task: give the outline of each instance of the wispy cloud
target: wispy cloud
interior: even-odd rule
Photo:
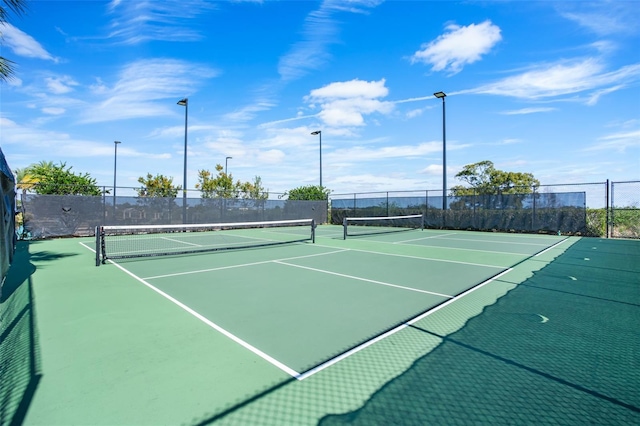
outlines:
[[[624,152],[630,148],[640,148],[640,130],[630,130],[632,131],[620,132],[608,135],[599,138],[597,143],[587,148],[586,151],[592,151],[611,150],[619,152]]]
[[[451,25],[446,27],[447,32],[436,39],[426,44],[411,57],[412,64],[418,62],[431,65],[433,71],[446,71],[452,74],[458,73],[467,65],[480,60],[482,56],[488,53],[502,38],[500,28],[487,20],[479,24],[472,24],[467,26]]]
[[[34,58],[52,61],[57,63],[59,59],[50,54],[41,44],[32,37],[10,24],[5,22],[6,23],[0,23],[0,34],[2,34],[3,44],[10,48],[16,55],[24,57]]]
[[[152,40],[173,41],[183,42],[200,40],[202,36],[201,32],[193,26],[193,19],[216,8],[216,3],[204,0],[165,0],[161,1],[145,0],[128,1],[114,0],[107,7],[108,12],[114,16],[110,25],[108,37],[124,44],[133,45]]]
[[[113,155],[113,144],[83,139],[77,139],[68,133],[38,129],[31,126],[25,126],[9,119],[0,117],[0,124],[3,129],[3,143],[20,145],[19,153],[21,149],[35,150],[45,153],[52,162],[71,157],[92,157],[107,158]],[[138,151],[129,147],[121,147],[118,151],[118,155],[133,157],[138,157],[154,159],[164,159],[172,157],[168,153],[156,154]]]
[[[50,93],[58,95],[68,93],[74,90],[73,87],[79,85],[72,77],[68,76],[60,76],[58,77],[46,77],[45,80],[47,88]]]
[[[375,7],[382,2],[378,0],[325,0],[318,9],[308,15],[302,28],[302,39],[294,44],[288,53],[280,58],[278,70],[282,80],[287,81],[298,79],[311,71],[319,68],[329,60],[331,56],[328,51],[328,47],[332,44],[338,42],[339,22],[333,17],[338,13],[342,12],[355,13],[367,13],[368,9]]]
[[[147,117],[171,114],[170,106],[165,102],[155,102],[169,98],[178,98],[193,91],[204,80],[213,77],[217,74],[216,70],[200,65],[172,59],[152,59],[137,61],[126,65],[119,74],[117,81],[111,87],[101,81],[99,85],[93,87],[94,93],[99,100],[95,106],[85,112],[82,118],[82,122],[100,122],[141,117]]]
[[[516,110],[506,111],[505,111],[500,114],[507,115],[524,115],[538,113],[549,112],[557,110],[555,109],[557,108],[549,107],[532,107],[528,108],[524,108]]]
[[[607,36],[615,34],[636,34],[640,29],[640,12],[638,12],[638,4],[634,1],[602,1],[600,2],[557,2],[555,4],[561,16],[576,23],[594,33],[601,36]]]
[[[625,66],[613,71],[607,71],[602,61],[597,58],[587,58],[570,61],[560,61],[555,63],[539,65],[529,70],[477,88],[461,91],[457,93],[486,94],[505,96],[532,100],[556,97],[566,95],[572,95],[594,90],[602,90],[611,85],[623,85],[640,80],[640,63]]]

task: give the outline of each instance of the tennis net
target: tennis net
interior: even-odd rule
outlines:
[[[307,241],[315,242],[315,221],[311,219],[207,224],[161,225],[103,226],[96,227],[96,265],[104,264],[108,259],[122,259],[174,255],[266,246]]]
[[[379,217],[345,217],[343,220],[343,238],[345,239],[349,236],[353,236],[374,234],[395,232],[418,229],[424,229],[424,218],[422,214],[416,214],[412,215]]]

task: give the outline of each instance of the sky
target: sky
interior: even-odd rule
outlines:
[[[187,188],[195,188],[199,169],[214,171],[217,164],[227,167],[234,180],[251,181],[258,175],[271,194],[321,182],[334,194],[377,191],[437,190],[443,187],[443,126],[446,131],[446,187],[464,183],[454,177],[466,165],[489,159],[500,170],[531,173],[543,184],[558,184],[640,180],[640,1],[508,1],[490,2],[346,0],[304,1],[216,1],[193,0],[29,1],[24,16],[9,15],[8,23],[0,26],[3,56],[15,62],[15,78],[0,84],[0,146],[13,170],[43,161],[63,162],[76,173],[88,173],[101,186],[113,186],[115,165],[118,187],[139,187],[138,178],[148,174],[172,177],[175,185],[183,185],[186,115],[187,125]],[[444,102],[433,94],[442,91],[447,95]],[[188,109],[176,103],[187,97]]]

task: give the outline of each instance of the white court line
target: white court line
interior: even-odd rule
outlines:
[[[137,276],[120,265],[110,260],[108,261],[141,283],[189,313],[220,333],[252,352],[271,364],[293,377],[298,378],[301,374],[272,357],[243,340],[233,334],[205,317],[191,308],[159,289],[155,287],[143,279]]]
[[[326,274],[333,275],[356,280],[361,281],[368,282],[385,286],[403,289],[406,290],[429,294],[447,298],[451,298],[454,296],[423,290],[417,289],[410,287],[403,286],[379,281],[358,277],[339,273],[305,266],[288,263],[281,261],[273,261],[276,263],[288,266],[309,270]]]
[[[369,250],[357,249],[350,248],[345,250],[367,253],[389,256],[408,258],[422,260],[438,262],[460,264],[472,266],[488,267],[489,268],[503,269],[507,266],[500,266],[483,264],[443,259],[432,258],[415,256],[389,253],[373,251]],[[327,246],[320,244],[314,244],[319,247],[332,248],[332,246]]]
[[[512,253],[500,251],[496,251],[473,249],[458,248],[450,247],[432,246],[428,246],[417,244],[406,244],[404,245],[426,248],[424,247],[432,248],[452,250],[471,251],[475,252],[488,253],[516,256],[528,256],[528,254],[522,254]],[[382,244],[395,244],[390,242],[385,241],[373,240],[367,240],[368,242],[372,242]],[[458,263],[463,263],[462,261]]]
[[[162,278],[171,277],[194,274],[210,272],[215,271],[228,269],[245,267],[276,262],[279,260],[283,261],[292,260],[303,258],[320,256],[348,251],[348,249],[340,249],[334,251],[314,254],[298,256],[280,259],[262,261],[242,264],[225,266],[200,270],[175,273],[156,276],[147,277],[143,278],[147,280]]]
[[[493,281],[512,270],[512,267],[497,275],[450,299],[434,308],[403,323],[381,335],[373,339],[367,341],[355,347],[344,353],[298,375],[296,378],[301,381],[317,373],[374,344],[390,336],[424,318],[434,313],[448,305]]]
[[[166,237],[160,237],[160,239],[162,239],[167,240],[172,242],[177,243],[194,246],[201,247],[203,246],[199,244],[192,243],[185,241],[175,239]]]
[[[445,234],[441,234],[433,236],[419,238],[406,240],[394,242],[391,244],[401,244],[413,241],[417,241],[429,239],[433,239],[442,237],[450,235],[456,235],[456,233],[449,233]]]
[[[550,250],[554,248],[567,241],[569,239],[567,238],[566,238],[561,241],[560,241],[544,250],[536,254],[534,257],[537,257]]]
[[[442,238],[446,240],[460,241],[483,242],[497,244],[521,245],[542,246],[548,246],[548,244],[538,243],[532,243],[516,242],[506,241],[486,240],[474,239],[452,238]]]
[[[512,270],[512,268],[507,269],[494,277],[454,297],[446,295],[441,295],[450,299],[429,311],[416,317],[373,339],[369,340],[330,360],[302,373],[299,373],[219,326],[186,305],[137,276],[113,261],[109,260],[107,261],[112,264],[144,285],[156,292],[214,329],[265,360],[296,379],[301,381],[325,369],[373,344],[386,338],[433,313],[447,305],[476,290],[489,283]],[[343,251],[348,251],[348,249],[338,250],[338,251],[319,254],[317,255],[331,254]],[[275,261],[284,265],[298,267],[302,266]],[[83,243],[79,243],[94,253],[95,250]],[[404,287],[377,282],[381,284],[395,287],[404,288]],[[406,288],[410,290],[430,293],[416,289]],[[307,256],[300,256],[296,258],[315,256],[316,255],[309,255]],[[376,254],[385,254],[383,253],[370,252]],[[439,295],[439,293],[432,293],[430,294]],[[363,280],[354,276],[353,278]],[[301,267],[307,269],[313,269],[311,268]],[[328,273],[327,271],[317,271]]]

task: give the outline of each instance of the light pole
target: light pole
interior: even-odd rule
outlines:
[[[177,104],[185,107],[185,121],[184,144],[184,155],[183,178],[183,224],[187,222],[187,218],[186,214],[187,210],[186,205],[187,207],[187,136],[188,114],[188,98],[184,98],[177,102]]]
[[[321,190],[323,188],[322,181],[322,134],[321,130],[316,130],[318,131],[311,132],[311,135],[319,135],[319,168],[320,186]]]
[[[225,159],[225,175],[227,175],[227,170],[228,160],[233,158],[229,156],[228,155]]]
[[[113,220],[115,225],[116,205],[116,183],[117,161],[117,146],[122,142],[118,141],[114,141],[114,174],[113,195],[113,205],[114,207],[113,212],[114,216]]]
[[[434,96],[442,99],[442,107],[443,109],[442,114],[443,126],[442,124],[443,144],[443,211],[447,209],[447,197],[446,193],[447,189],[446,178],[446,133],[445,104],[445,100],[446,94],[441,91],[434,93]]]

